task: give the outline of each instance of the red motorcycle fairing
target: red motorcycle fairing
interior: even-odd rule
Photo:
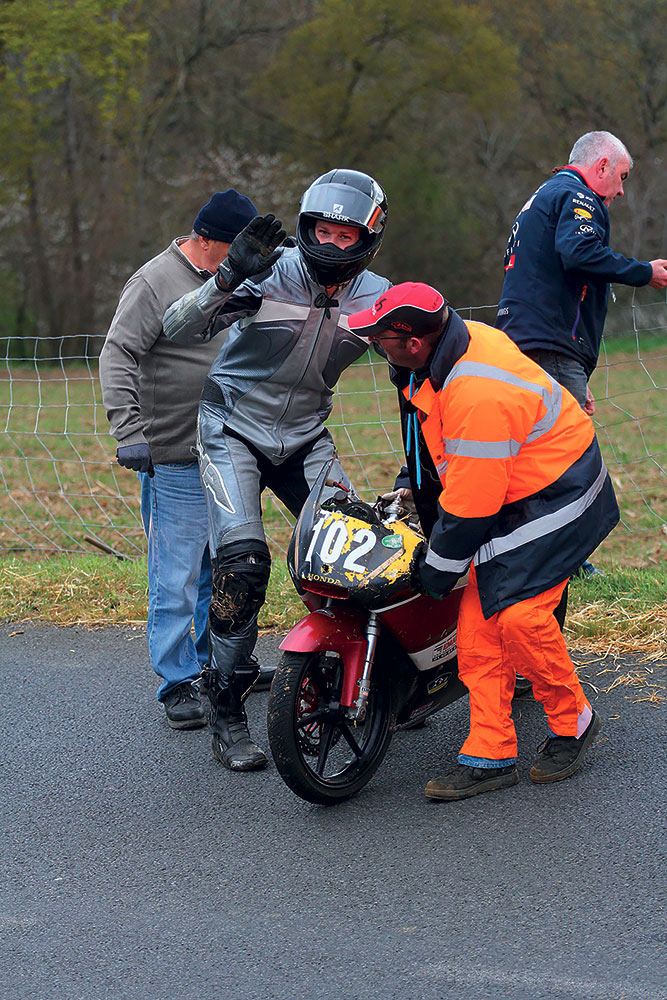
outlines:
[[[365,627],[369,618],[366,613],[359,608],[347,607],[332,607],[313,611],[300,621],[289,631],[280,644],[279,649],[296,652],[332,651],[339,654],[343,662],[344,680],[340,703],[346,707],[351,707],[358,696],[359,688],[357,682],[362,676],[365,657],[368,644],[365,634]]]

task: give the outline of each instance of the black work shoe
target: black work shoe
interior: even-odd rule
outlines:
[[[473,796],[477,794],[515,785],[519,780],[516,764],[492,768],[481,768],[459,763],[448,773],[442,777],[430,780],[427,785],[425,791],[427,798],[443,801],[457,800]]]
[[[581,737],[549,737],[538,747],[538,752],[530,771],[530,779],[537,783],[546,783],[562,780],[572,775],[581,765],[587,751],[595,737],[600,731],[602,723],[598,714],[593,710],[591,721]]]
[[[169,691],[163,700],[167,720],[170,727],[176,729],[190,729],[203,727],[207,721],[207,712],[203,706],[197,689],[189,681],[181,684]]]

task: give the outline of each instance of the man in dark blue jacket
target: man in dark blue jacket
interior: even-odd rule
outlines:
[[[667,287],[667,260],[640,261],[618,254],[609,247],[610,225],[608,205],[624,193],[623,185],[634,162],[624,144],[609,132],[588,132],[575,142],[567,166],[554,171],[554,176],[543,183],[524,205],[513,224],[505,252],[505,277],[496,323],[527,354],[572,393],[588,415],[594,414],[595,402],[587,382],[596,366],[608,303],[610,282],[658,288]],[[583,572],[596,572],[590,563],[584,563]]]
[[[658,288],[667,287],[667,260],[639,261],[614,252],[609,246],[610,224],[608,207],[615,198],[624,194],[623,185],[634,162],[624,144],[608,132],[589,132],[576,141],[567,166],[556,170],[554,176],[541,185],[521,209],[512,228],[505,253],[505,277],[496,324],[556,379],[566,386],[590,415],[595,407],[587,382],[596,366],[607,309],[610,282]]]

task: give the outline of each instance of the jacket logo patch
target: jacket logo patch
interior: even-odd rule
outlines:
[[[592,219],[592,213],[584,208],[577,207],[573,209],[575,217],[579,217],[588,219]]]

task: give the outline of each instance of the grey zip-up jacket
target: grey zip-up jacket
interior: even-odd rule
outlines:
[[[343,370],[366,351],[368,344],[350,331],[347,316],[372,305],[391,284],[388,280],[368,271],[362,272],[335,296],[336,305],[315,305],[327,299],[322,288],[310,279],[298,248],[287,248],[269,271],[249,279],[232,292],[222,292],[213,279],[173,304],[162,319],[165,335],[176,342],[207,341],[229,325],[233,324],[206,380],[201,398],[221,408],[225,429],[247,440],[276,465],[320,434],[332,407],[333,390]]]
[[[169,247],[145,264],[129,279],[122,292],[99,359],[99,368],[103,399],[111,431],[119,446],[148,443],[154,463],[182,463],[195,461],[196,423],[199,399],[206,376],[220,345],[186,345],[173,343],[162,334],[162,319],[165,309],[179,297],[202,286],[211,273],[197,269],[177,247],[188,237],[178,237]]]

